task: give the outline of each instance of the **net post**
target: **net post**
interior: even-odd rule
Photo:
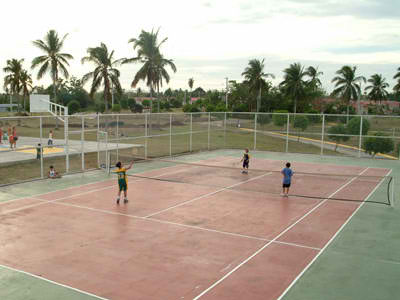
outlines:
[[[148,113],[146,113],[145,116],[145,159],[147,159],[147,155],[148,155],[147,151],[148,143]]]
[[[69,173],[69,138],[68,139],[69,131],[69,122],[68,115],[65,115],[64,128],[65,140],[66,164],[66,173]]]
[[[105,142],[106,140],[105,147],[106,163],[106,169],[109,174],[110,172],[110,156],[108,150],[108,133],[106,130],[105,135]]]
[[[210,134],[211,118],[211,114],[209,111],[208,116],[208,150],[210,150]]]
[[[289,121],[290,117],[290,115],[288,112],[287,117],[287,123],[286,138],[286,147],[285,152],[288,153],[288,149],[289,135],[289,131],[290,119]]]
[[[358,155],[359,159],[361,156],[361,152],[362,136],[363,122],[363,118],[361,114],[360,117],[360,124],[359,139]]]
[[[117,117],[116,132],[116,152],[117,162],[119,159],[119,116],[117,113]]]
[[[169,117],[170,128],[169,133],[169,154],[171,158],[172,155],[172,115],[170,112]]]
[[[44,176],[44,169],[43,158],[44,152],[42,147],[43,145],[42,139],[43,137],[43,131],[42,133],[43,128],[42,121],[42,117],[40,117],[40,139],[41,151],[40,155],[41,154],[40,158],[41,162],[40,160],[41,168],[41,177],[43,180]]]
[[[324,145],[324,141],[325,135],[324,137],[325,127],[325,116],[326,115],[322,114],[322,123],[321,140],[321,148],[320,155],[323,156]]]
[[[84,130],[85,126],[84,117],[83,115],[81,121],[82,125],[81,140],[81,158],[82,170],[84,173],[85,168],[84,149]]]
[[[254,150],[256,150],[257,140],[257,121],[258,113],[255,113],[255,115],[254,122],[255,120],[254,127]]]
[[[394,194],[395,186],[395,177],[393,176],[392,175],[391,191],[391,201],[390,203],[393,208],[395,205],[395,192]]]
[[[190,134],[189,149],[191,153],[192,151],[192,141],[193,125],[193,115],[194,114],[190,113]]]

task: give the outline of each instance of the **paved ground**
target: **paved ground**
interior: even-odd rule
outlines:
[[[382,205],[367,203],[361,207],[350,221],[321,254],[309,267],[281,299],[288,300],[312,300],[316,299],[333,300],[391,300],[399,298],[400,290],[398,279],[400,272],[400,254],[398,250],[400,246],[400,211],[397,207],[393,208]],[[0,299],[24,300],[28,298],[34,300],[73,299],[91,300],[100,298],[71,289],[67,287],[51,283],[40,278],[40,273],[37,277],[0,266]],[[0,202],[47,192],[52,192],[64,188],[71,188],[92,182],[100,182],[110,179],[102,172],[92,172],[85,174],[66,176],[60,181],[44,181],[11,186],[0,190]],[[398,162],[386,160],[357,159],[350,157],[335,157],[297,154],[254,152],[254,157],[280,160],[310,162],[327,165],[331,164],[341,165],[345,171],[352,166],[380,168],[391,168],[395,177],[400,176],[400,166]],[[241,151],[216,151],[212,154],[229,155],[236,158],[241,156]],[[3,218],[4,226],[22,213],[20,212],[9,214],[9,218]],[[273,259],[277,263],[282,263],[282,253],[278,251]],[[126,252],[121,246],[118,258],[127,254],[130,250]],[[13,253],[26,260],[26,256],[14,249]],[[252,282],[257,282],[258,278],[253,273],[251,278]],[[182,277],[177,281],[185,283],[186,277]],[[253,267],[262,267],[264,264],[254,264]],[[266,214],[266,220],[275,216]],[[205,158],[207,154],[203,153],[200,158]],[[82,236],[86,235],[86,231],[81,231]],[[10,206],[19,202],[9,202]],[[82,283],[86,281],[86,277],[81,279]],[[128,226],[121,222],[119,226]],[[28,210],[27,217],[32,213]],[[99,237],[99,243],[104,237]],[[121,242],[119,237],[115,242]],[[137,246],[142,243],[132,243]],[[99,278],[103,275],[96,273]],[[37,260],[32,259],[32,264]],[[239,292],[236,298],[240,298]]]

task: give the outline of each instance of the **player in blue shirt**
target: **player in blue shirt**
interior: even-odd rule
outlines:
[[[291,164],[289,162],[285,164],[287,165],[286,166],[281,172],[283,176],[283,195],[284,197],[288,197],[289,190],[291,183],[291,179],[293,175],[293,171],[290,168]]]

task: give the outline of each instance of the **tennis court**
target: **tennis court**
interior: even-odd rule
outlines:
[[[337,159],[331,158],[318,159],[312,156],[254,153],[249,174],[242,174],[237,163],[240,159],[241,151],[214,151],[181,157],[179,162],[155,160],[139,163],[129,172],[129,203],[116,205],[116,178],[100,172],[69,176],[61,179],[16,185],[2,191],[0,205],[2,246],[0,252],[0,299],[22,299],[70,299],[369,299],[364,296],[372,293],[360,292],[360,298],[343,279],[351,277],[361,283],[356,267],[344,262],[366,259],[368,245],[387,252],[358,267],[364,272],[368,264],[372,279],[376,277],[375,271],[379,271],[379,260],[386,267],[387,274],[399,271],[398,254],[390,251],[395,245],[387,233],[392,231],[390,220],[395,219],[396,211],[391,205],[394,197],[391,193],[393,169],[390,162],[378,162],[372,168],[371,161],[343,159],[337,165]],[[282,175],[278,174],[289,159],[295,172],[290,198],[280,196]],[[381,289],[380,300],[399,292],[392,278],[378,278],[370,288],[386,283]],[[371,230],[379,230],[386,225],[386,230],[366,241],[360,239]],[[386,219],[385,225],[372,229],[373,223]],[[372,243],[384,238],[387,243],[378,247]],[[336,296],[328,294],[339,285],[341,289]],[[342,250],[357,241],[357,248]],[[341,242],[342,252],[337,251],[336,241]],[[364,213],[370,214],[369,218],[356,219]],[[357,259],[350,256],[361,254]]]

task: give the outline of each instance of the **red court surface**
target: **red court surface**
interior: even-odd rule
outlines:
[[[167,182],[131,177],[129,181],[129,204],[116,206],[115,199],[117,188],[115,179],[74,188],[66,189],[0,204],[1,223],[0,230],[3,246],[0,251],[0,264],[46,278],[107,299],[264,299],[277,299],[283,292],[313,259],[352,215],[361,203],[297,197],[283,198],[277,195],[240,190],[239,187],[251,188],[256,186],[275,185],[279,192],[281,178],[267,174],[246,177],[238,172],[238,177],[216,178],[211,170],[199,178],[202,183],[218,182],[222,187]],[[293,186],[293,193],[303,194],[310,191],[316,195],[364,199],[376,188],[380,181],[367,182],[345,178],[329,181],[319,178],[309,182],[297,181]],[[386,175],[389,170],[381,169],[320,165],[308,163],[296,163],[296,171],[374,175]],[[143,176],[184,176],[187,166],[178,166],[143,172]],[[260,169],[279,170],[282,165],[281,161],[257,160]],[[206,161],[216,165],[230,165],[228,157]]]

